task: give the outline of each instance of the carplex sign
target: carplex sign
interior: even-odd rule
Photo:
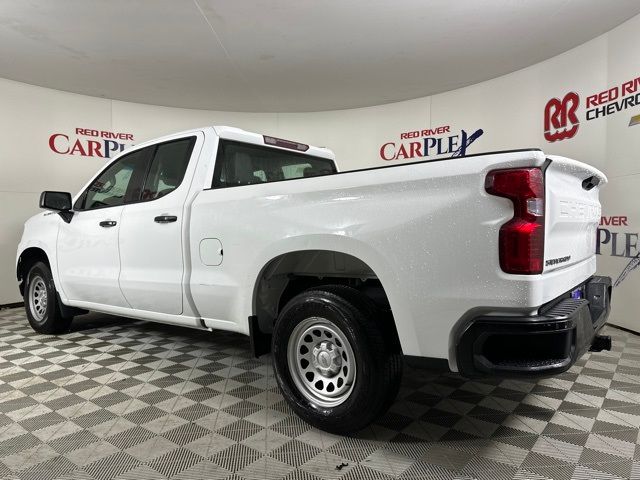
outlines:
[[[133,144],[134,139],[133,134],[127,133],[118,133],[109,131],[81,128],[76,128],[73,134],[69,135],[62,133],[54,133],[49,138],[49,147],[55,154],[87,157],[110,158]]]
[[[446,155],[450,157],[462,157],[466,155],[468,147],[484,133],[483,129],[478,129],[471,133],[461,130],[457,133],[452,133],[449,125],[401,133],[399,140],[384,143],[379,150],[380,159],[388,161],[395,160],[427,160],[431,158]]]

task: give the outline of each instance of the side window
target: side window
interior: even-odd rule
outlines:
[[[124,156],[118,160],[99,175],[89,187],[81,199],[80,209],[88,210],[114,206],[118,206],[138,200],[140,195],[141,186],[147,167],[147,157],[150,149],[145,148]]]
[[[183,179],[188,165],[192,150],[195,141],[195,137],[191,137],[161,144],[157,146],[144,187],[142,197],[143,201],[153,200],[169,194],[179,186]]]
[[[331,174],[336,172],[335,165],[331,160],[279,149],[229,141],[222,141],[217,155],[212,188],[221,188],[270,182]]]

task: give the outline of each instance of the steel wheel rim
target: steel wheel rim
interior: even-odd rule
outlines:
[[[300,392],[314,404],[324,407],[332,407],[342,404],[350,395],[355,384],[357,369],[353,350],[344,332],[329,320],[319,317],[310,317],[299,323],[294,329],[289,339],[287,355],[289,368],[293,381]]]
[[[45,282],[41,276],[34,276],[31,281],[29,288],[29,303],[31,312],[33,316],[38,322],[42,322],[46,316],[48,300],[48,296]]]

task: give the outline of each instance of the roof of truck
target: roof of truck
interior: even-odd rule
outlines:
[[[335,155],[333,151],[327,148],[314,146],[292,140],[284,139],[278,137],[247,131],[236,127],[224,126],[206,126],[173,133],[148,140],[139,144],[135,145],[134,149],[191,134],[211,130],[221,138],[241,142],[265,146],[278,149],[293,151],[303,154],[329,159],[335,161]]]
[[[335,160],[335,155],[332,150],[324,147],[317,147],[293,140],[283,139],[279,137],[251,132],[236,127],[224,126],[213,126],[213,128],[220,138],[261,145],[265,145],[270,147],[296,151],[300,153]]]

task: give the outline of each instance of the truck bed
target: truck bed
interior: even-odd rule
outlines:
[[[541,150],[531,149],[469,156],[464,158],[385,166],[338,173],[326,176],[200,192],[193,204],[190,230],[192,265],[189,282],[194,303],[207,311],[211,326],[216,326],[216,319],[246,319],[253,309],[252,287],[262,268],[275,258],[290,251],[331,249],[355,256],[371,267],[387,292],[404,352],[411,355],[450,358],[451,338],[458,322],[471,312],[500,313],[517,311],[523,315],[533,313],[546,302],[569,290],[595,273],[595,254],[560,269],[550,269],[541,275],[511,275],[501,271],[498,259],[498,229],[513,213],[509,201],[489,195],[485,190],[485,178],[490,170],[520,167],[541,167],[548,161]],[[223,231],[224,260],[243,273],[238,276],[219,270],[198,268],[198,242],[203,238],[218,238]],[[225,296],[233,294],[239,301],[230,303],[211,295],[211,285],[220,285]]]

